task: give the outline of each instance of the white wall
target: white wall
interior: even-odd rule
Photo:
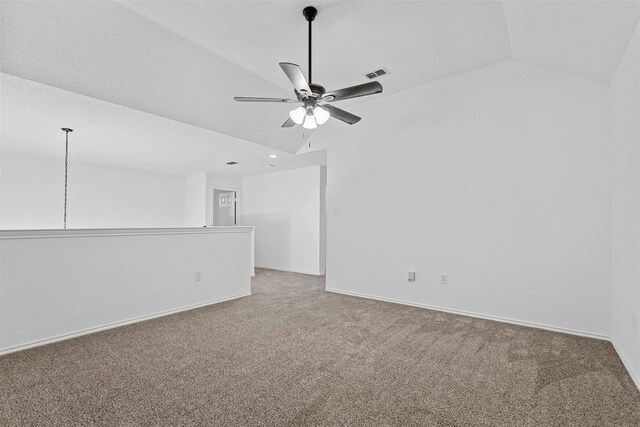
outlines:
[[[184,225],[185,179],[181,176],[98,166],[71,161],[69,168],[68,213],[67,228],[180,227]],[[0,229],[28,229],[63,228],[64,160],[21,155],[3,151],[0,160]]]
[[[319,268],[319,272],[324,273],[326,272],[326,220],[327,219],[326,212],[326,194],[327,172],[327,166],[320,166],[320,217],[319,232],[320,246],[319,250],[320,254]]]
[[[208,229],[112,230],[23,232],[0,231],[0,352],[12,351],[32,345],[88,332],[122,323],[250,294],[250,259],[251,229],[247,227]],[[201,272],[201,281],[195,281],[195,272]]]
[[[356,132],[343,131],[348,137],[329,142],[327,200],[328,222],[327,289],[488,316],[601,336],[610,335],[610,175],[608,157],[607,86],[514,61],[510,61],[354,106],[349,109],[363,117]],[[407,282],[407,270],[416,270],[416,283]],[[439,285],[441,273],[449,274],[449,285]]]
[[[639,271],[640,253],[639,249],[640,239],[640,148],[640,53],[639,31],[637,27],[611,84],[611,126],[612,222],[612,339],[640,388],[640,330],[632,328],[633,313],[640,317],[640,280]]]
[[[207,201],[206,174],[205,172],[189,175],[185,177],[185,226],[190,227],[200,227],[208,224],[207,217],[207,209],[206,205]]]
[[[242,178],[243,216],[243,224],[255,226],[255,265],[259,267],[313,274],[324,274],[323,255],[323,239],[321,235],[325,200],[321,197],[326,167],[317,166],[294,170]]]

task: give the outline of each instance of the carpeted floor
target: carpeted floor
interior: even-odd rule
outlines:
[[[218,425],[225,426],[270,425],[284,426],[317,425],[532,425],[640,425],[640,395],[609,342],[601,341],[324,292],[324,278],[261,269],[253,282],[253,296],[0,357],[0,425]]]

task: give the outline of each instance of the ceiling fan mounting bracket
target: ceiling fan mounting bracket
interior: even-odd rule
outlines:
[[[309,98],[309,96],[305,90],[299,91],[295,89],[294,88],[294,92],[298,101],[300,102],[304,102],[305,100]]]
[[[312,6],[308,6],[303,9],[303,16],[304,16],[306,20],[310,22],[314,20],[317,15],[318,12],[316,8]]]

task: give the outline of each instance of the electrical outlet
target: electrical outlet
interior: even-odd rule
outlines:
[[[408,271],[408,281],[411,282],[415,282],[415,271]]]
[[[341,214],[341,210],[339,208],[335,208],[333,211],[333,215],[336,216],[342,215]]]
[[[197,281],[201,281],[201,272],[195,272],[195,275],[194,280]]]
[[[637,331],[638,325],[638,317],[637,313],[633,312],[632,315],[632,329],[635,331]]]
[[[444,285],[448,284],[448,274],[442,274],[440,283]]]

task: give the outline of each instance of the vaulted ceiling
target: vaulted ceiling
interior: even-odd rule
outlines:
[[[299,155],[293,155],[272,148],[158,116],[5,74],[0,76],[1,124],[2,149],[24,155],[63,159],[65,146],[62,126],[74,128],[74,132],[70,136],[70,157],[72,161],[130,169],[184,175],[205,171],[216,174],[237,177],[298,168],[326,163],[326,150],[317,150]],[[231,166],[226,164],[232,160],[239,164]]]
[[[309,1],[271,1],[53,0],[42,1],[2,0],[1,72],[267,146],[292,154],[301,147],[302,128],[280,129],[292,106],[284,104],[241,104],[233,101],[233,96],[289,97],[293,88],[277,64],[283,61],[298,63],[306,73],[307,25],[300,12]],[[392,73],[380,79],[384,87],[384,96],[443,78],[511,59],[520,60],[608,84],[640,17],[640,2],[622,1],[313,1],[320,12],[314,24],[314,80],[330,90],[365,82],[364,74],[384,66]],[[330,121],[326,126],[346,136],[357,128]],[[357,114],[358,104],[351,102],[349,108]]]

